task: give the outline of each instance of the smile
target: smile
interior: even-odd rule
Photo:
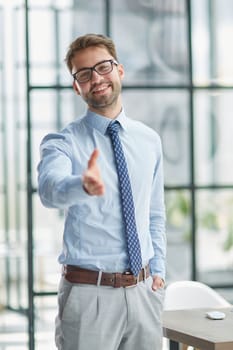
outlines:
[[[110,85],[108,84],[104,85],[102,85],[97,88],[95,88],[91,91],[94,93],[99,93],[103,92],[108,89]]]

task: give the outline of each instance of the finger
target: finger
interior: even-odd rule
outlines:
[[[95,166],[97,159],[99,155],[99,153],[98,149],[95,149],[91,155],[89,160],[88,163],[88,169],[89,169],[94,166]]]

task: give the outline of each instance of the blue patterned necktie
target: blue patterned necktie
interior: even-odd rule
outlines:
[[[125,225],[126,235],[128,250],[131,272],[136,276],[138,275],[142,267],[142,262],[140,244],[137,232],[135,216],[135,211],[133,198],[131,186],[128,172],[127,165],[122,146],[118,133],[120,126],[119,121],[109,123],[111,124],[108,127],[108,132],[111,138],[115,159],[119,182],[121,198],[123,217]]]

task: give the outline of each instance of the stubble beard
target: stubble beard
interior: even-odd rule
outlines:
[[[118,99],[121,92],[121,87],[120,85],[118,86],[112,86],[112,92],[110,95],[96,96],[93,95],[95,94],[89,93],[86,99],[87,104],[91,107],[98,110],[98,109],[101,110],[105,109],[111,106],[112,107],[117,104]]]

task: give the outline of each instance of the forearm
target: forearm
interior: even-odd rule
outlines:
[[[163,170],[162,151],[161,149],[160,157],[156,165],[153,182],[152,189],[150,211],[150,230],[152,242],[154,250],[154,256],[150,262],[150,266],[152,275],[156,275],[160,276],[165,281],[166,263],[166,247],[167,243],[166,236],[166,218],[164,198],[164,183]]]
[[[160,225],[151,225],[151,232],[152,242],[154,250],[154,256],[150,261],[150,268],[152,276],[156,275],[161,277],[164,281],[165,280],[166,270],[166,245],[167,243],[165,229],[165,223],[164,223]]]
[[[64,209],[76,204],[79,201],[86,198],[87,194],[83,189],[82,178],[81,176],[72,176],[72,175],[64,177],[59,177],[54,174],[43,174],[43,173],[39,175],[39,185],[38,190],[41,201],[45,207],[56,208]]]

